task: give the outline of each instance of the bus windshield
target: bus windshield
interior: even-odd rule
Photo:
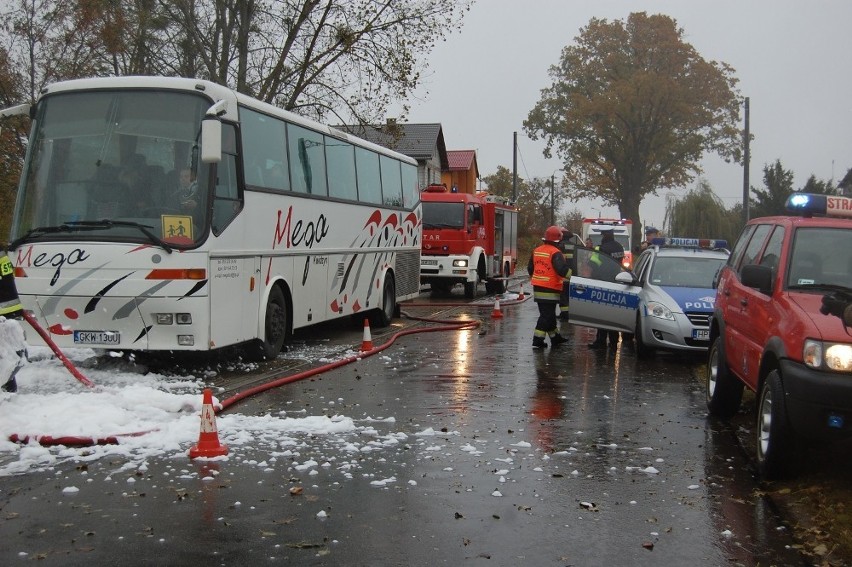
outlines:
[[[211,102],[199,95],[165,91],[119,91],[94,91],[56,94],[46,97],[39,106],[30,143],[30,158],[24,172],[12,232],[12,241],[19,243],[48,235],[53,240],[111,240],[138,241],[169,246],[194,246],[207,234],[209,200],[205,189],[208,185],[206,168],[198,168],[197,143],[201,119]]]

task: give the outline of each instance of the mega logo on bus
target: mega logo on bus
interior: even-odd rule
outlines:
[[[302,219],[293,220],[293,207],[291,204],[282,225],[282,211],[279,209],[273,244],[273,248],[279,246],[286,237],[285,248],[290,248],[303,245],[309,248],[318,243],[328,234],[329,230],[328,222],[324,214],[320,214],[316,220],[306,221]]]
[[[33,247],[29,246],[23,255],[19,248],[17,262],[19,266],[32,266],[40,268],[48,266],[56,268],[49,285],[52,286],[57,282],[61,274],[62,267],[66,265],[72,265],[86,261],[90,256],[85,250],[78,248],[73,249],[69,253],[57,252],[51,255],[50,253],[39,253],[33,260],[32,255]]]

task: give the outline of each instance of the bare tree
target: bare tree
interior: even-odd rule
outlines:
[[[161,0],[159,6],[173,24],[168,31],[175,49],[174,59],[160,70],[181,74],[191,71],[198,76],[231,86],[239,91],[275,105],[323,120],[334,117],[341,122],[383,123],[387,108],[395,101],[403,100],[417,87],[426,64],[423,58],[445,34],[461,27],[461,13],[469,8],[472,0],[215,0],[209,2],[195,0]]]

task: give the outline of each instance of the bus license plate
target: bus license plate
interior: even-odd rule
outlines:
[[[693,329],[692,335],[692,339],[704,341],[709,341],[710,336],[709,335],[709,329]]]
[[[75,344],[86,345],[116,345],[120,343],[120,333],[117,331],[74,331],[73,338]]]
[[[436,266],[438,263],[438,261],[433,259],[422,259],[421,262],[422,265]]]

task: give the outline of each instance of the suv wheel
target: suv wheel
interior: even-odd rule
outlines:
[[[705,383],[706,387],[706,400],[708,409],[711,415],[726,419],[732,417],[739,409],[743,394],[743,383],[730,373],[725,358],[723,336],[718,336],[714,341],[709,352]]]
[[[774,370],[767,375],[760,393],[758,407],[756,432],[758,469],[762,477],[768,480],[783,477],[788,470],[792,431],[788,424],[781,377],[778,370]]]

